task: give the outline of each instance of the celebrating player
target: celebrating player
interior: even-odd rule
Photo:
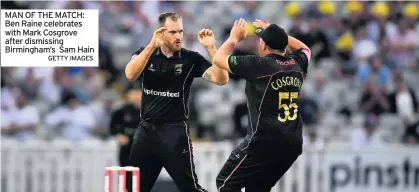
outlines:
[[[182,48],[183,27],[181,17],[175,13],[162,13],[158,19],[161,28],[156,30],[150,43],[134,53],[132,59],[125,68],[126,77],[131,81],[141,77],[143,94],[141,108],[141,115],[142,121],[135,134],[132,149],[130,155],[130,165],[140,168],[141,192],[150,192],[163,166],[167,170],[180,190],[185,192],[200,191],[205,191],[199,184],[194,169],[192,147],[187,122],[189,110],[187,105],[191,84],[194,78],[201,77],[217,85],[225,85],[228,81],[228,73],[224,70],[214,66],[199,53]],[[213,31],[203,28],[198,34],[198,40],[206,49],[211,58],[215,55],[216,49]]]
[[[296,102],[299,96],[299,92],[306,74],[311,55],[310,49],[304,44],[295,38],[288,36],[284,29],[274,24],[270,24],[257,19],[253,24],[256,28],[255,33],[261,38],[258,50],[259,56],[231,56],[232,51],[236,44],[247,36],[245,20],[241,19],[235,22],[228,39],[219,49],[214,57],[214,65],[240,76],[244,77],[246,81],[246,95],[248,100],[249,114],[249,129],[244,141],[233,151],[217,177],[216,182],[219,192],[237,192],[244,188],[249,192],[269,192],[274,185],[285,173],[302,152],[302,122]],[[286,55],[286,49],[292,53]]]

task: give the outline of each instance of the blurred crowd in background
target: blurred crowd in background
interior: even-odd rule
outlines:
[[[355,148],[367,145],[382,146],[386,143],[400,143],[412,145],[419,143],[419,2],[364,2],[358,1],[342,2],[317,1],[286,2],[261,2],[257,1],[235,2],[221,1],[211,2],[195,1],[179,2],[153,0],[141,2],[120,1],[116,2],[106,1],[99,2],[91,1],[23,1],[2,3],[2,8],[39,8],[100,9],[100,68],[70,68],[1,68],[1,137],[10,137],[23,141],[36,138],[45,139],[63,138],[78,142],[92,138],[109,139],[109,124],[112,113],[125,101],[122,89],[129,83],[124,77],[124,68],[134,51],[148,43],[157,25],[157,17],[162,12],[178,12],[183,18],[184,28],[183,47],[199,52],[208,58],[206,51],[196,39],[198,31],[202,28],[211,28],[215,32],[218,48],[228,37],[230,28],[234,20],[241,17],[249,22],[247,38],[234,49],[234,55],[256,54],[259,39],[253,35],[254,29],[250,24],[255,19],[264,19],[284,27],[290,34],[308,45],[312,49],[313,59],[299,99],[299,107],[304,123],[304,139],[306,145],[320,148],[327,143],[336,142],[350,143]],[[246,100],[244,93],[245,80],[232,75],[228,85],[216,86],[197,78],[191,89],[190,104],[191,110],[189,123],[195,141],[214,141],[243,137],[248,126]]]

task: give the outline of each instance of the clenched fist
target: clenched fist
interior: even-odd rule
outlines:
[[[212,30],[206,29],[204,28],[199,31],[197,36],[200,43],[200,44],[206,48],[210,47],[215,46],[215,39],[214,34]]]
[[[152,39],[150,43],[150,46],[154,47],[152,48],[157,48],[161,46],[163,43],[163,39],[162,41],[163,32],[167,29],[164,27],[162,27],[158,29],[154,32]]]

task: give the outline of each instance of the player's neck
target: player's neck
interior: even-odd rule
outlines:
[[[167,46],[163,45],[160,47],[161,52],[167,57],[169,57],[173,56],[174,52],[170,50]]]
[[[272,53],[283,56],[287,55],[286,54],[286,52],[276,51],[272,51]]]
[[[286,51],[282,51],[274,49],[267,48],[267,49],[263,51],[265,54],[265,55],[272,54],[279,55],[285,57],[286,55]]]

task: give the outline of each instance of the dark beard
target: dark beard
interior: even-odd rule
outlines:
[[[170,43],[165,43],[165,45],[169,50],[170,52],[174,53],[180,51],[180,49],[178,50],[174,47],[176,46],[174,46]]]

